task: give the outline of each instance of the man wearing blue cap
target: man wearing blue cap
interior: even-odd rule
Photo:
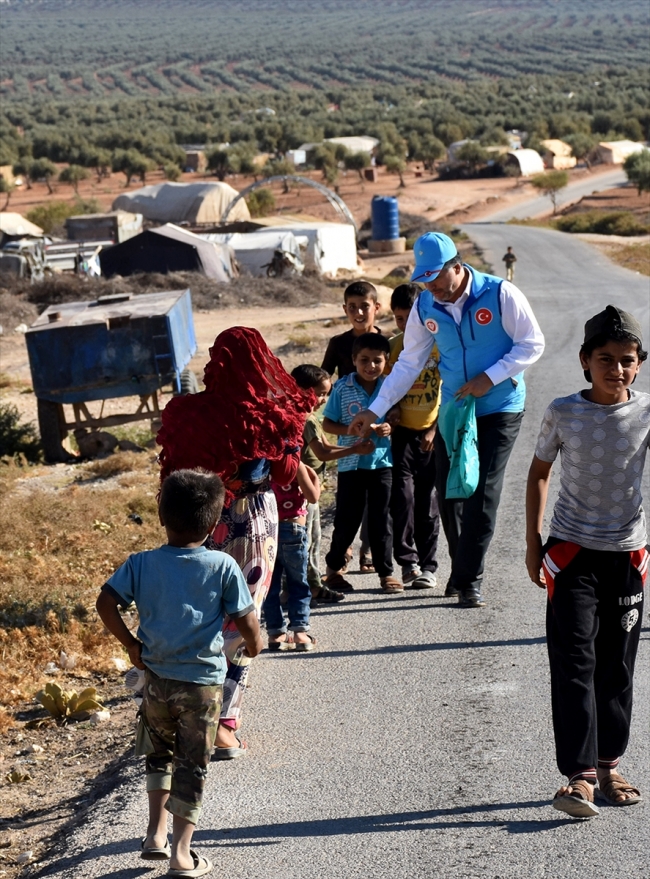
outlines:
[[[415,266],[411,279],[425,286],[415,303],[406,326],[403,351],[370,409],[358,414],[349,426],[349,432],[365,435],[371,425],[406,394],[425,364],[434,340],[439,348],[443,403],[473,395],[476,401],[480,469],[479,484],[473,495],[464,501],[444,500],[449,463],[444,443],[436,437],[435,448],[440,512],[453,564],[445,596],[457,596],[462,607],[482,607],[484,603],[481,590],[486,553],[493,535],[506,465],[521,425],[525,400],[524,370],[541,356],[545,341],[527,299],[516,286],[495,276],[484,274],[462,263],[453,240],[444,234],[429,232],[417,239],[414,246]]]

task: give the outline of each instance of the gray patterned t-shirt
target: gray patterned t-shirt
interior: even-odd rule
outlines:
[[[647,539],[645,515],[641,505],[641,480],[650,437],[650,395],[630,389],[630,400],[619,404],[605,405],[590,402],[579,393],[552,401],[544,416],[535,454],[543,461],[552,462],[561,454],[560,491],[554,510],[550,528],[551,536],[576,543],[586,548],[608,551],[632,551],[644,547]]]

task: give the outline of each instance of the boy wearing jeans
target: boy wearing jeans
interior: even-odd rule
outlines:
[[[202,876],[212,869],[211,861],[190,849],[193,832],[200,814],[203,791],[218,724],[226,668],[222,631],[224,613],[228,614],[243,637],[246,654],[253,657],[262,650],[259,627],[248,587],[237,564],[227,554],[206,549],[202,544],[215,527],[222,510],[225,491],[220,477],[202,470],[178,470],[164,479],[159,502],[159,517],[167,535],[167,544],[157,549],[131,555],[104,586],[97,600],[97,612],[107,628],[125,647],[134,666],[145,671],[143,714],[154,749],[146,758],[149,823],[141,847],[141,857],[147,860],[170,860],[169,876]],[[127,628],[118,609],[135,602],[141,620],[136,638]],[[167,837],[167,811],[173,814],[173,831],[171,849]]]
[[[584,342],[579,356],[589,388],[552,402],[545,414],[528,479],[526,502],[526,565],[531,580],[547,591],[547,639],[551,678],[551,702],[558,768],[569,780],[556,793],[552,806],[574,817],[587,818],[598,814],[593,793],[614,807],[640,803],[642,795],[616,771],[628,744],[632,709],[634,667],[642,623],[645,584],[648,568],[647,533],[641,495],[641,478],[650,439],[650,395],[630,389],[647,354],[643,349],[641,325],[632,315],[611,305],[586,322]],[[547,542],[543,547],[541,532],[552,466],[559,451],[561,458],[560,487]]]
[[[374,567],[380,577],[381,590],[387,593],[400,592],[405,588],[393,575],[392,554],[392,526],[390,514],[390,501],[392,478],[392,462],[389,437],[391,430],[389,423],[374,423],[371,427],[376,448],[373,453],[365,455],[356,454],[339,460],[334,531],[330,550],[326,557],[327,573],[326,583],[332,588],[350,592],[353,586],[343,578],[341,571],[346,562],[346,552],[359,528],[367,500],[369,539]],[[355,371],[336,383],[325,407],[323,426],[325,431],[339,436],[339,442],[346,447],[358,441],[347,433],[348,426],[357,413],[368,408],[376,396],[383,381],[382,374],[390,352],[388,340],[380,334],[366,333],[355,339],[352,351]]]

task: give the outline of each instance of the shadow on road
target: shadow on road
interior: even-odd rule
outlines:
[[[425,644],[409,644],[389,645],[377,648],[356,650],[335,650],[323,652],[305,653],[297,653],[286,652],[276,657],[282,661],[296,660],[301,662],[307,659],[317,659],[338,658],[352,656],[389,655],[417,652],[440,651],[463,649],[526,646],[540,645],[547,643],[545,637],[504,640],[480,641],[445,642]]]
[[[414,812],[326,819],[311,821],[270,824],[215,831],[207,830],[196,830],[195,839],[204,843],[213,841],[221,847],[242,846],[257,844],[270,844],[272,840],[298,838],[423,830],[474,829],[480,827],[501,827],[509,833],[533,833],[555,829],[575,822],[562,818],[545,818],[533,819],[502,817],[478,820],[468,817],[464,820],[432,820],[528,809],[549,808],[549,801],[530,801],[455,807]]]

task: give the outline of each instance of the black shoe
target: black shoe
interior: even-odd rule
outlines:
[[[455,597],[459,595],[459,590],[453,585],[451,581],[448,581],[445,588],[444,597],[450,598]]]
[[[459,594],[459,606],[465,608],[484,607],[485,603],[479,590],[473,586],[468,589],[463,590]]]

